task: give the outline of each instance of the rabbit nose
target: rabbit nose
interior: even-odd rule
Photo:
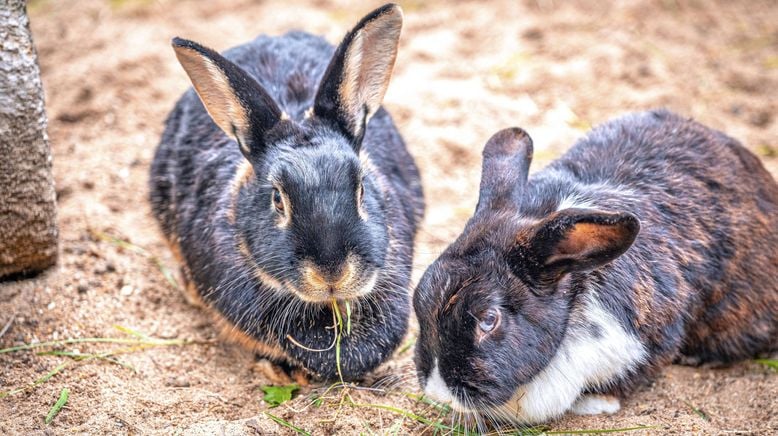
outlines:
[[[303,276],[308,285],[315,289],[325,290],[334,295],[340,289],[346,286],[352,281],[355,274],[355,268],[352,262],[347,261],[342,263],[336,264],[321,265],[311,263],[304,267],[304,271]]]

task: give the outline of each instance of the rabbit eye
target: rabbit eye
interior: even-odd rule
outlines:
[[[500,313],[497,309],[489,308],[484,314],[481,318],[478,325],[479,329],[486,333],[490,333],[499,325],[500,321]]]
[[[285,208],[284,203],[282,196],[280,192],[277,188],[274,188],[272,192],[272,198],[273,204],[277,212],[282,213],[283,213]]]
[[[363,201],[364,195],[364,183],[360,183],[360,188],[358,193],[357,204],[361,206]]]

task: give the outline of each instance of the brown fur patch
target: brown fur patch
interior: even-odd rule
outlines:
[[[215,310],[210,310],[213,319],[223,338],[231,342],[236,343],[252,351],[263,355],[272,359],[281,360],[287,360],[289,359],[281,348],[276,345],[261,342],[245,333],[239,329]]]
[[[182,254],[177,240],[165,239],[171,252],[180,266],[179,272],[180,270],[179,279],[182,293],[187,303],[193,306],[203,308],[206,306],[199,293],[196,286],[189,277],[187,264]]]
[[[230,188],[231,202],[229,210],[227,212],[227,217],[230,223],[234,225],[236,222],[237,204],[240,191],[254,176],[253,166],[251,164],[248,160],[244,159],[238,166],[236,170],[235,175],[231,182]]]
[[[557,246],[557,254],[562,256],[573,255],[580,255],[587,252],[595,251],[599,251],[611,244],[625,238],[624,229],[618,226],[610,226],[588,223],[578,223]]]

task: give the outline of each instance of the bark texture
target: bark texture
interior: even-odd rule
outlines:
[[[51,157],[46,130],[47,123],[40,74],[27,16],[25,0],[0,0],[0,278],[18,274],[28,274],[40,271],[54,264],[57,256],[56,198],[51,168]]]

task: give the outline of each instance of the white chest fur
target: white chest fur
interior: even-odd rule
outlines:
[[[581,311],[576,316],[579,321],[572,320],[565,337],[556,354],[547,367],[529,383],[520,387],[510,402],[498,411],[505,418],[516,422],[533,423],[542,422],[560,415],[569,410],[586,388],[606,385],[624,375],[645,359],[647,353],[644,347],[635,336],[627,332],[612,315],[608,312],[590,295]],[[587,324],[597,326],[589,329]]]

